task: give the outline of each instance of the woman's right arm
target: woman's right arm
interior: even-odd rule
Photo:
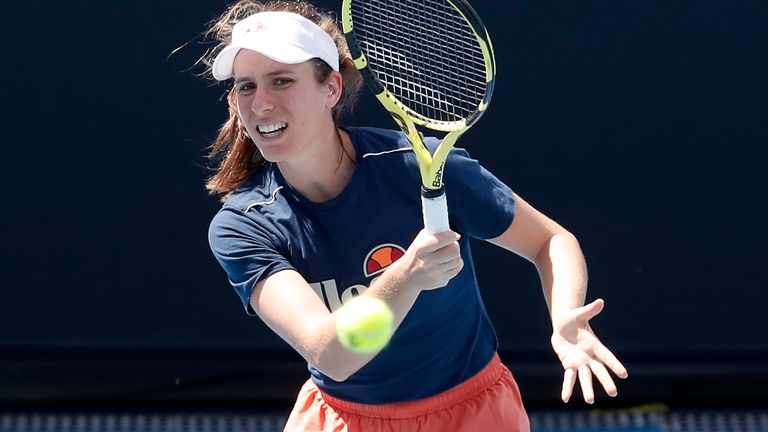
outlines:
[[[326,375],[337,381],[343,381],[361,368],[377,355],[379,351],[368,353],[355,353],[343,347],[336,336],[336,314],[329,311],[322,300],[303,277],[295,270],[285,270],[276,273],[256,283],[249,299],[250,306],[270,328],[293,347],[302,357]],[[396,329],[412,307],[421,291],[443,287],[464,267],[459,252],[458,235],[450,231],[434,235],[421,231],[401,258],[387,268],[362,295],[379,297],[387,303],[394,313]]]

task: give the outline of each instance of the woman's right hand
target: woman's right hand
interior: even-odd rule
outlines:
[[[309,362],[325,374],[337,381],[344,381],[370,361],[377,353],[354,353],[343,347],[336,336],[336,316],[329,311],[323,300],[304,278],[294,270],[284,270],[271,275],[256,283],[250,297],[250,305],[268,326],[291,345]],[[461,236],[451,231],[433,235],[421,230],[403,256],[388,267],[383,274],[373,280],[364,294],[381,298],[387,302],[394,314],[394,330],[398,327],[417,299],[421,291],[444,287],[463,267],[458,241]],[[297,311],[286,315],[286,310]]]
[[[422,229],[408,248],[405,254],[391,266],[393,271],[400,273],[395,277],[401,280],[408,288],[418,291],[437,289],[446,286],[449,281],[460,272],[463,267],[463,261],[460,254],[459,240],[462,236],[452,231],[432,234]]]

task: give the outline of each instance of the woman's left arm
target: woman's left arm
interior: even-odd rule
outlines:
[[[565,370],[561,398],[565,403],[571,398],[577,375],[586,403],[594,403],[594,393],[591,376],[596,376],[608,395],[615,397],[617,390],[608,370],[622,378],[629,376],[626,369],[610,350],[603,345],[589,326],[589,320],[601,312],[605,302],[600,298],[585,306],[587,286],[587,270],[585,260],[577,239],[561,226],[535,209],[519,197],[515,196],[516,203],[514,220],[504,233],[489,241],[521,256],[534,263],[539,273],[546,302],[549,309],[553,330],[551,343]]]

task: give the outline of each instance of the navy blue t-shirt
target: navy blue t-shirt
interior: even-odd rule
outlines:
[[[421,208],[419,170],[407,139],[401,132],[369,128],[349,128],[349,133],[356,150],[356,167],[350,182],[339,196],[321,203],[308,201],[288,184],[275,164],[268,164],[254,174],[231,195],[210,224],[209,239],[211,248],[250,315],[255,313],[248,303],[254,283],[284,269],[294,269],[307,280],[332,312],[337,310],[346,300],[365,291],[373,279],[402,254],[423,227]],[[484,367],[496,350],[497,340],[480,295],[470,249],[469,236],[486,240],[503,234],[514,217],[514,201],[512,191],[460,149],[454,149],[448,158],[444,176],[451,228],[463,236],[460,242],[464,268],[446,287],[422,292],[387,346],[365,366],[343,382],[336,382],[309,364],[312,379],[326,393],[348,401],[377,404],[413,400],[435,395],[465,381]],[[439,140],[428,138],[425,142],[432,151]],[[285,310],[298,315],[300,310]]]

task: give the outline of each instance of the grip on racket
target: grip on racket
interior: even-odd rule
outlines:
[[[446,194],[443,192],[436,196],[428,197],[422,194],[422,205],[424,224],[425,228],[429,233],[434,234],[449,231],[449,223]]]

